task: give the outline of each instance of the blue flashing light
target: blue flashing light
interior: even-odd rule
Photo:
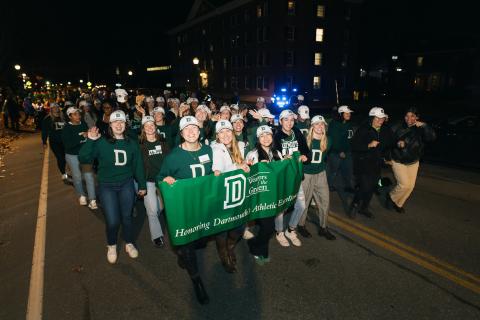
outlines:
[[[272,97],[271,99],[272,103],[274,103],[276,99],[274,98],[276,97]]]
[[[297,89],[295,88],[294,87],[293,92],[297,92]]]
[[[281,88],[281,92],[286,92],[286,88]]]
[[[286,97],[284,95],[282,98],[282,101],[286,101]]]

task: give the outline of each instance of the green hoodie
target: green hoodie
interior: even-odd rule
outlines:
[[[157,176],[157,180],[162,181],[165,177],[170,176],[177,180],[184,179],[193,178],[200,176],[208,175],[212,173],[212,150],[210,146],[204,145],[202,144],[201,148],[197,151],[187,151],[177,146],[164,160],[160,172]]]
[[[121,182],[129,178],[134,177],[138,183],[141,190],[146,190],[146,180],[142,158],[138,143],[131,139],[119,139],[112,143],[103,137],[96,140],[88,139],[80,150],[79,159],[81,163],[91,163],[95,158],[99,161],[97,178],[100,183]]]

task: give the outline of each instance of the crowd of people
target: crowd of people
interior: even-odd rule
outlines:
[[[261,266],[270,261],[269,242],[274,237],[281,247],[301,247],[303,240],[313,237],[306,224],[309,207],[314,207],[318,218],[318,235],[329,240],[335,240],[335,236],[328,228],[330,193],[336,191],[351,200],[346,213],[352,220],[359,214],[369,218],[375,217],[369,205],[381,177],[381,168],[390,163],[397,182],[383,200],[386,207],[399,213],[405,213],[405,203],[413,190],[424,145],[436,137],[430,126],[419,120],[419,111],[414,108],[407,109],[403,120],[393,125],[382,108],[374,107],[370,109],[367,120],[356,128],[351,121],[354,112],[350,106],[339,106],[335,117],[329,121],[321,115],[312,116],[301,95],[294,109],[282,110],[277,119],[268,108],[264,97],[258,97],[255,106],[222,103],[218,105],[209,95],[201,100],[183,95],[177,97],[167,90],[161,94],[153,95],[117,89],[113,93],[103,89],[86,92],[75,98],[61,97],[47,103],[48,114],[41,120],[42,140],[44,147],[48,145],[55,156],[61,176],[65,183],[72,183],[78,198],[78,204],[96,210],[101,207],[105,218],[108,262],[114,264],[117,260],[118,233],[121,226],[126,253],[133,259],[139,255],[133,234],[132,215],[136,201],[143,200],[147,216],[151,239],[154,246],[163,247],[165,243],[164,235],[166,230],[159,219],[165,207],[155,181],[172,184],[181,179],[192,179],[212,174],[217,176],[233,170],[249,171],[251,166],[258,162],[282,161],[297,152],[303,164],[302,182],[293,207],[273,217],[263,218],[213,236],[221,264],[227,273],[237,272],[235,248],[242,238],[246,241],[253,260]],[[209,298],[198,270],[196,251],[210,239],[200,239],[187,244],[175,247],[179,266],[187,271],[191,279],[198,301],[202,304],[209,303]],[[67,175],[67,164],[71,175]]]

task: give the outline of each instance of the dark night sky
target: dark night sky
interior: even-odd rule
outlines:
[[[91,69],[111,71],[116,64],[131,66],[151,64],[160,65],[168,62],[168,48],[164,32],[170,28],[183,22],[188,14],[194,0],[168,1],[142,1],[138,0],[124,4],[105,4],[100,2],[77,2],[77,8],[63,4],[46,4],[43,0],[27,5],[18,0],[13,4],[1,4],[4,8],[0,14],[0,21],[9,38],[8,52],[12,63],[19,63],[31,68],[36,68],[52,79],[64,80],[69,77],[85,74],[88,64]],[[478,38],[480,28],[473,28],[478,25],[473,2],[464,1],[463,5],[459,2],[421,1],[396,1],[366,0],[363,7],[361,48],[361,56],[363,61],[373,60],[378,56],[406,48],[414,50],[422,38],[442,44],[448,38],[448,44],[454,39],[469,38],[473,33]],[[228,1],[217,0],[209,2],[220,4]]]

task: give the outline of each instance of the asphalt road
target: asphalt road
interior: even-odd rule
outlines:
[[[337,241],[328,241],[317,236],[306,240],[301,248],[283,248],[271,240],[271,263],[260,268],[248,254],[245,242],[238,245],[239,273],[231,275],[224,272],[216,255],[215,245],[211,243],[198,253],[202,276],[211,300],[208,306],[198,306],[187,273],[177,267],[175,255],[169,248],[157,249],[150,242],[147,221],[139,203],[135,225],[140,258],[131,260],[124,251],[120,251],[118,263],[114,265],[107,264],[103,218],[100,211],[95,213],[78,205],[73,188],[62,183],[52,154],[50,154],[49,172],[43,313],[43,319],[434,319],[480,319],[480,176],[463,171],[432,166],[421,166],[417,187],[406,206],[407,214],[401,215],[386,211],[375,198],[372,207],[377,217],[372,220],[360,217],[353,221],[346,218],[338,194],[332,194],[332,210],[331,227],[337,236]],[[14,143],[12,153],[7,154],[0,185],[0,319],[23,319],[26,313],[37,214],[43,152],[38,134],[26,134]],[[314,232],[315,224],[308,223],[308,228]],[[315,215],[311,209],[312,222]]]

